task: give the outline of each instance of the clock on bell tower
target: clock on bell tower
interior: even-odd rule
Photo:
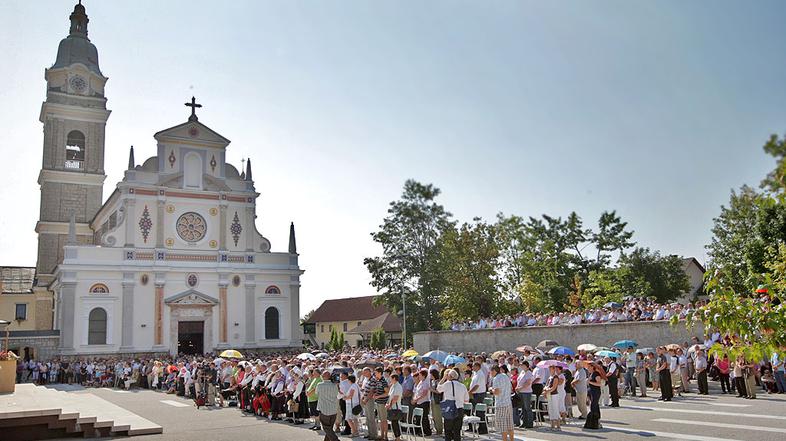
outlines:
[[[38,244],[37,277],[39,287],[51,283],[53,271],[63,258],[63,247],[68,240],[69,222],[73,213],[75,221],[76,239],[77,243],[93,243],[93,234],[88,224],[102,205],[102,191],[105,178],[104,165],[105,124],[111,112],[107,110],[104,89],[107,79],[99,68],[97,49],[88,38],[88,16],[80,0],[69,17],[70,22],[69,35],[60,42],[55,63],[44,72],[47,85],[46,100],[41,106],[40,120],[43,124],[44,134],[42,167],[38,179],[41,191],[40,215],[36,228],[39,237]]]

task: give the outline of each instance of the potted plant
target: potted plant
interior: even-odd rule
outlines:
[[[16,373],[18,356],[11,351],[5,350],[7,351],[0,351],[0,393],[12,393],[15,391]]]

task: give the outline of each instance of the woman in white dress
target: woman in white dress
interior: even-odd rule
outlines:
[[[560,398],[559,391],[559,387],[562,382],[564,391],[564,377],[558,372],[556,367],[552,366],[549,370],[551,374],[543,391],[548,394],[548,412],[551,429],[556,430],[560,430],[561,415],[560,410],[560,402],[564,403],[564,396]]]
[[[555,371],[558,376],[559,380],[557,388],[557,395],[559,403],[559,410],[560,418],[564,424],[566,422],[566,418],[567,414],[566,403],[565,377],[563,373],[562,374],[563,368],[560,366],[556,366]]]
[[[349,374],[348,379],[350,384],[343,397],[345,401],[345,412],[346,420],[351,430],[351,437],[359,437],[358,426],[358,419],[359,415],[354,414],[352,410],[355,406],[360,406],[360,398],[361,392],[356,380],[355,375]]]

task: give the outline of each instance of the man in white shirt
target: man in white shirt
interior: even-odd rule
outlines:
[[[473,374],[471,380],[469,392],[472,398],[473,412],[478,403],[483,405],[487,389],[488,379],[486,374],[481,367],[481,363],[476,361],[472,366]],[[479,423],[477,431],[478,434],[488,434],[486,423]],[[482,421],[485,416],[485,412],[476,412],[476,416],[480,417]]]
[[[440,383],[437,387],[437,391],[443,394],[443,401],[451,400],[455,400],[455,405],[458,410],[457,417],[452,419],[444,418],[445,441],[461,441],[461,430],[463,423],[463,408],[465,404],[470,402],[470,396],[465,386],[457,380],[459,374],[453,369],[446,370]]]

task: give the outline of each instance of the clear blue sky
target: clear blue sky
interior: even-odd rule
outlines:
[[[757,182],[773,166],[760,147],[771,133],[786,133],[786,1],[670,1],[275,1],[86,1],[90,38],[98,48],[112,114],[107,125],[107,197],[122,176],[131,143],[139,161],[154,154],[153,132],[185,121],[189,110],[182,105],[193,93],[204,106],[199,119],[231,140],[227,158],[239,166],[242,157],[252,157],[259,198],[258,225],[277,250],[285,250],[288,224],[294,220],[304,269],[301,314],[319,305],[323,299],[373,294],[362,259],[379,251],[369,237],[385,216],[388,202],[398,197],[407,177],[433,183],[444,191],[441,202],[462,221],[478,215],[491,220],[498,211],[523,215],[565,215],[574,210],[592,224],[602,210],[615,209],[634,228],[638,244],[703,260],[712,220],[733,187]],[[45,94],[44,69],[54,62],[58,41],[66,36],[74,1],[11,0],[0,3],[2,48],[0,103],[0,208],[0,264],[34,265],[39,195],[36,180],[41,161],[42,129],[37,117]]]

